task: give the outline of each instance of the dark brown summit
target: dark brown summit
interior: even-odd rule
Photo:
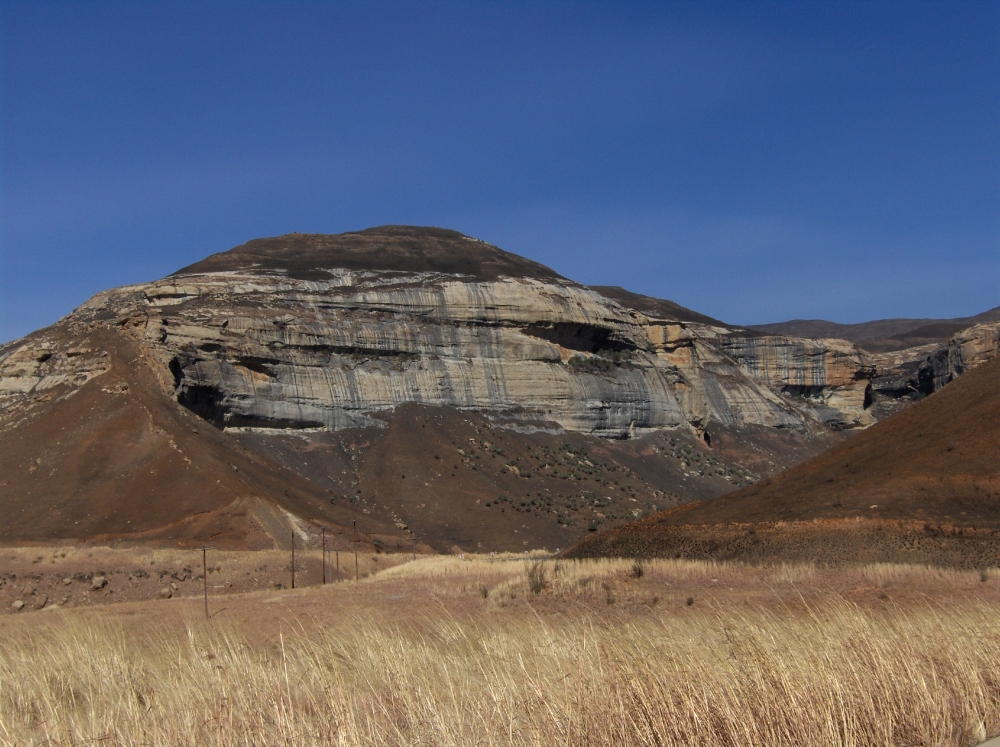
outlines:
[[[524,277],[551,280],[563,278],[548,267],[456,231],[443,228],[389,225],[333,235],[294,233],[272,238],[256,239],[178,270],[173,276],[217,272],[247,270],[279,272],[296,279],[307,280],[330,279],[329,269],[342,269],[359,271],[457,274],[481,281],[491,281],[503,277]]]
[[[627,308],[635,310],[655,318],[688,322],[692,322],[721,327],[730,327],[726,323],[684,307],[672,301],[631,292],[619,286],[610,286],[596,285],[589,287],[593,290]]]

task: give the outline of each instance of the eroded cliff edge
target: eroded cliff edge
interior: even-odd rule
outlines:
[[[380,425],[380,416],[405,402],[469,409],[518,427],[559,429],[621,439],[660,428],[690,428],[701,434],[712,426],[816,429],[821,422],[843,428],[863,425],[863,384],[872,367],[864,354],[848,344],[738,334],[716,325],[650,317],[521,258],[453,231],[391,227],[332,237],[296,235],[252,243],[210,258],[159,282],[100,293],[77,310],[65,324],[115,324],[139,336],[171,374],[177,401],[220,428],[333,429]],[[1,362],[7,398],[41,384],[44,377],[12,349]]]

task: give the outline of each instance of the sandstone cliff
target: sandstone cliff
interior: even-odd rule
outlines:
[[[705,322],[655,318],[567,280],[541,266],[451,231],[389,227],[333,237],[298,235],[258,241],[212,257],[161,281],[99,293],[66,320],[67,325],[117,325],[136,334],[170,373],[177,401],[221,428],[332,429],[381,425],[381,416],[405,402],[467,409],[528,428],[553,428],[610,437],[628,437],[662,428],[689,428],[700,434],[713,425],[816,429],[817,421],[841,428],[868,424],[863,409],[865,383],[874,370],[867,355],[847,343],[749,334]],[[54,349],[43,337],[0,353],[0,406],[8,407],[60,380],[83,382],[101,370],[100,352]]]
[[[898,412],[941,388],[959,376],[1000,355],[1000,322],[991,322],[971,326],[958,332],[943,344],[923,345],[874,356],[876,364],[876,373],[866,395],[866,405],[875,419],[882,419]]]
[[[932,393],[968,371],[1000,355],[1000,322],[975,325],[956,334],[946,344],[929,356],[919,369],[917,377],[923,391]]]
[[[875,374],[875,365],[870,355],[844,340],[811,339],[766,335],[748,336],[733,334],[719,340],[717,347],[754,378],[787,396],[805,399],[814,405],[814,411],[823,422],[838,429],[871,425],[873,421],[865,406],[865,394],[869,381]]]

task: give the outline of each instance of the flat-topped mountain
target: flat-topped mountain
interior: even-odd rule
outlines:
[[[672,303],[611,288],[589,289],[529,260],[456,232],[434,228],[388,226],[332,236],[297,234],[248,242],[154,282],[101,292],[57,324],[0,347],[0,503],[16,519],[0,526],[0,541],[61,538],[128,538],[135,541],[285,542],[290,532],[339,531],[351,521],[384,544],[415,536],[430,547],[496,550],[566,546],[591,530],[617,524],[690,500],[711,498],[810,457],[875,420],[866,404],[875,367],[869,355],[849,342],[777,336],[734,328]]]

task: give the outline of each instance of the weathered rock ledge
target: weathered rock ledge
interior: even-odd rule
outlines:
[[[849,343],[760,335],[704,322],[654,318],[561,277],[546,268],[452,231],[388,227],[332,237],[299,235],[256,241],[210,258],[161,281],[101,292],[60,323],[63,327],[105,325],[127,329],[169,373],[176,400],[220,428],[334,429],[381,424],[385,415],[404,402],[458,407],[521,427],[557,428],[619,439],[662,428],[686,428],[701,434],[712,426],[817,429],[862,427],[872,420],[864,409],[865,389],[875,370],[870,357]],[[39,395],[53,379],[83,382],[100,372],[100,352],[61,350],[44,330],[0,349],[0,407],[8,409]]]

